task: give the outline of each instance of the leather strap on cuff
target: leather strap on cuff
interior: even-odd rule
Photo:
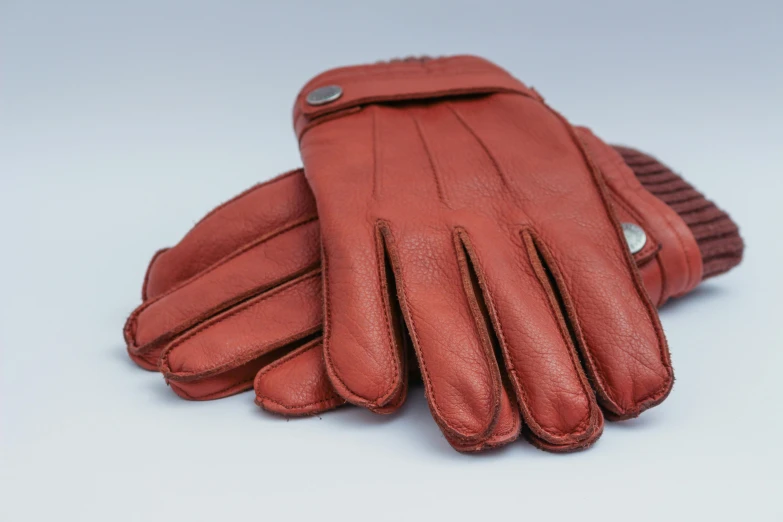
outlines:
[[[703,271],[703,280],[729,271],[741,262],[744,250],[744,243],[739,233],[738,227],[728,214],[718,207],[668,167],[649,155],[628,147],[614,146],[634,173],[646,190],[665,203],[677,213],[687,225],[696,240],[702,257]]]
[[[294,108],[294,123],[298,139],[311,126],[337,116],[351,113],[368,104],[419,100],[458,96],[510,92],[541,99],[535,90],[528,87],[501,68],[484,59],[472,56],[465,55],[440,58],[421,57],[333,69],[320,74],[307,83],[298,95]],[[318,96],[321,91],[325,96]]]

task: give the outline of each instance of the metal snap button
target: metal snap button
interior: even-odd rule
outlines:
[[[631,223],[622,223],[621,225],[623,230],[626,242],[631,253],[635,254],[643,249],[647,241],[646,233],[642,228],[635,224]]]
[[[326,104],[336,100],[342,96],[342,88],[337,85],[329,85],[315,89],[308,94],[306,100],[309,105],[316,106]]]

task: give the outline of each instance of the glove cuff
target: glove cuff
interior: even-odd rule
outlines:
[[[368,104],[430,100],[449,97],[499,93],[514,93],[540,100],[540,95],[496,65],[482,58],[466,55],[434,58],[426,57],[414,57],[386,62],[337,68],[321,73],[306,84],[298,95],[294,108],[294,124],[297,136],[301,140],[304,133],[313,126],[360,110]]]
[[[744,245],[737,226],[730,216],[669,168],[652,156],[628,147],[614,146],[613,148],[620,154],[645,189],[676,212],[689,228],[697,243],[701,254],[703,267],[703,280],[729,271],[740,263],[743,257]]]

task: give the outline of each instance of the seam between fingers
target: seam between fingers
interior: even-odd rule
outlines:
[[[328,374],[333,383],[339,386],[345,391],[345,395],[341,394],[345,399],[364,407],[373,406],[376,401],[368,398],[354,391],[345,381],[341,375],[338,367],[335,363],[331,356],[331,326],[332,322],[331,307],[331,295],[329,289],[329,262],[328,255],[322,241],[322,256],[323,274],[322,278],[323,284],[324,315],[323,344],[323,352]],[[383,395],[388,395],[391,389],[390,385]]]
[[[581,376],[582,366],[576,355],[576,348],[573,344],[570,333],[567,329],[563,313],[555,304],[556,299],[553,293],[553,289],[547,280],[546,284],[535,267],[540,265],[540,261],[533,261],[530,248],[538,248],[533,231],[528,228],[522,228],[521,234],[529,233],[530,239],[534,242],[532,246],[523,235],[523,239],[527,256],[536,278],[540,286],[547,297],[547,305],[557,325],[562,340],[566,348],[573,367],[576,372],[582,390],[588,400],[589,407],[584,417],[577,426],[577,432],[564,432],[560,430],[545,429],[536,421],[537,426],[542,432],[564,436],[569,434],[577,438],[589,433],[590,420],[594,414],[594,410],[598,405],[589,399],[595,394]],[[564,289],[557,289],[563,294]],[[559,272],[559,268],[555,267],[555,271]],[[551,260],[547,260],[548,265]]]
[[[496,369],[496,388],[497,402],[493,425],[499,422],[503,396],[504,392],[508,395],[503,384],[500,365],[496,356],[492,339],[492,332],[501,336],[503,332],[495,332],[496,318],[496,310],[493,302],[488,298],[489,294],[484,271],[467,232],[462,226],[456,226],[453,232],[453,245],[463,285],[463,291],[473,315],[473,323],[479,332],[479,340],[485,352],[485,357],[491,374]],[[481,296],[487,309],[490,324],[486,324],[484,313],[472,287],[472,283],[469,266],[473,267]],[[471,289],[468,291],[466,277],[470,280]],[[502,344],[504,340],[499,337],[497,342]],[[488,431],[491,439],[493,427]],[[504,434],[495,434],[499,436]]]
[[[407,302],[407,292],[405,288],[405,278],[402,274],[403,269],[401,266],[397,267],[393,256],[390,252],[390,257],[393,271],[398,282],[398,288],[400,296],[398,298],[404,318],[405,317],[420,366],[422,377],[425,382],[427,393],[431,398],[429,402],[435,414],[434,418],[437,424],[444,430],[451,434],[454,438],[472,440],[473,438],[480,437],[483,433],[477,432],[472,434],[464,435],[449,422],[444,417],[437,398],[426,362],[425,357],[420,347],[418,332]],[[493,423],[498,421],[496,415]]]
[[[305,226],[317,220],[317,216],[303,219],[281,228],[257,240],[243,246],[224,257],[204,270],[185,280],[152,299],[143,303],[133,311],[126,324],[126,343],[129,337],[138,353],[143,353],[142,348],[153,345],[157,339],[168,332],[164,333],[141,346],[138,345],[137,335],[138,319],[143,312],[180,289],[204,278],[211,273],[239,257],[239,256],[284,234]],[[276,282],[270,282],[267,286],[272,286]]]
[[[383,231],[379,230],[379,225],[385,228],[391,235],[389,225],[386,221],[380,220],[376,222],[374,233],[376,238],[375,244],[376,258],[377,281],[379,294],[383,299],[383,309],[386,326],[385,330],[388,345],[392,350],[392,360],[394,367],[395,379],[391,381],[382,395],[383,398],[388,400],[396,392],[397,384],[394,380],[399,379],[400,384],[405,377],[402,375],[401,358],[405,356],[401,352],[402,346],[396,346],[393,326],[391,320],[390,300],[399,298],[389,294],[388,283],[385,272],[385,253],[387,252],[385,242],[383,237]]]
[[[313,278],[319,276],[319,269],[283,285],[267,293],[242,303],[237,306],[229,312],[213,317],[171,343],[164,350],[159,365],[163,373],[168,376],[175,375],[185,378],[200,375],[212,375],[232,367],[243,364],[253,359],[257,354],[250,357],[238,357],[207,372],[172,372],[169,366],[169,355],[178,347],[197,335],[203,333],[237,315],[245,312],[267,300],[279,294],[292,289]],[[301,334],[284,339],[285,342],[290,342]],[[318,328],[310,333],[317,332]],[[283,345],[279,342],[274,345]]]

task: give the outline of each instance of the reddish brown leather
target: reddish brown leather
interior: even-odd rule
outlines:
[[[608,167],[602,141],[581,142],[574,129],[536,94],[495,65],[473,56],[336,69],[318,76],[304,88],[295,105],[295,119],[305,171],[317,203],[321,230],[325,310],[324,355],[329,376],[338,393],[350,402],[380,411],[394,410],[403,400],[407,375],[401,338],[407,333],[413,342],[433,416],[450,442],[460,449],[482,448],[498,436],[497,427],[510,421],[503,414],[519,416],[540,446],[568,450],[588,445],[599,436],[603,420],[596,399],[615,418],[633,417],[664,400],[674,382],[667,346],[656,312],[643,287],[609,203],[602,171]],[[309,112],[304,98],[312,89],[333,84],[346,85],[346,101]],[[400,313],[408,331],[398,329]],[[507,402],[519,408],[502,408]]]
[[[254,240],[198,273],[197,280],[175,286],[143,304],[132,313],[128,321],[125,335],[130,353],[142,365],[153,368],[157,367],[161,348],[179,335],[251,297],[275,288],[299,275],[316,270],[320,262],[318,225],[314,218],[309,218],[304,221],[299,221]],[[321,327],[319,317],[310,329]],[[213,361],[205,361],[206,366],[213,367]],[[224,358],[225,352],[214,355]],[[205,231],[212,236],[208,226]],[[176,251],[171,251],[170,255],[175,255]]]
[[[694,237],[701,255],[703,280],[725,273],[740,264],[744,253],[744,243],[737,225],[726,212],[719,208],[691,185],[676,174],[668,167],[650,155],[628,147],[614,146],[617,151],[631,168],[646,191],[653,195],[678,215]]]
[[[250,189],[211,212],[175,247],[158,251],[149,265],[142,292],[145,303],[130,317],[125,329],[130,356],[145,368],[155,369],[164,347],[169,344],[162,369],[175,392],[188,399],[212,399],[248,389],[255,374],[256,402],[266,409],[287,415],[305,415],[325,411],[344,403],[328,382],[319,339],[309,326],[320,323],[320,288],[306,283],[317,267],[318,234],[314,229],[315,205],[300,169]],[[701,253],[726,270],[725,252],[735,252],[732,267],[741,259],[741,242],[733,222],[726,215],[701,197],[702,204],[673,202],[673,206],[633,208],[634,197],[614,206],[622,221],[633,221],[647,230],[648,242],[644,249],[634,256],[654,301],[659,302],[663,292],[662,263],[669,257],[666,251],[683,247],[668,234],[669,243],[660,243],[651,231],[671,219],[680,219],[674,209],[686,213],[689,228],[699,237]],[[504,401],[494,434],[481,445],[452,443],[462,450],[475,450],[502,444],[516,437],[521,427],[519,415],[514,415],[510,401]],[[650,157],[628,148],[617,148],[633,164],[636,175],[655,191],[662,169],[668,172],[667,187],[673,183],[687,186],[670,171]],[[613,198],[618,202],[617,178],[605,176]],[[720,243],[729,227],[737,238],[729,246]],[[302,295],[298,288],[310,297],[284,301],[286,294]],[[668,272],[670,277],[683,279],[675,264]],[[589,137],[585,128],[577,130],[585,142]],[[627,168],[611,171],[628,176]],[[721,220],[720,230],[716,230],[715,215]],[[546,446],[541,439],[531,439],[540,446]],[[563,450],[560,446],[549,446],[548,450]]]
[[[516,93],[535,98],[540,98],[536,92],[507,74],[498,74],[499,70],[495,67],[488,67],[488,62],[480,58],[468,56],[455,58],[427,60],[427,70],[423,72],[414,64],[421,63],[419,59],[396,60],[379,66],[362,66],[346,67],[330,71],[328,79],[342,88],[343,95],[331,104],[313,106],[307,103],[304,96],[298,97],[295,109],[295,130],[300,137],[310,126],[327,121],[329,116],[350,111],[377,102],[424,100],[456,95],[477,95],[493,93]],[[317,87],[331,85],[323,81],[323,76],[319,76],[306,85],[301,92],[305,95]]]
[[[142,290],[144,303],[132,313],[124,329],[130,355],[139,365],[152,370],[157,369],[164,346],[201,323],[256,294],[262,294],[315,268],[320,263],[319,236],[316,227],[314,201],[300,169],[255,187],[218,207],[204,218],[174,248],[161,250],[151,259]],[[246,389],[250,386],[249,377],[259,368],[263,368],[256,379],[257,401],[267,409],[289,415],[311,414],[343,402],[335,394],[325,377],[325,370],[316,340],[265,366],[259,361],[245,362],[242,369],[223,367],[220,371],[212,361],[223,356],[221,344],[212,345],[207,351],[212,356],[201,360],[201,372],[175,372],[167,365],[165,369],[174,388],[181,395],[193,399],[215,398]],[[644,215],[632,209],[627,215],[618,207],[621,220],[634,222],[647,229],[648,243],[644,250],[634,256],[652,295],[661,295],[661,252],[666,250],[652,235],[649,225],[662,218],[657,214]],[[307,306],[286,313],[305,315],[320,312],[318,298],[314,296]],[[207,383],[207,378],[228,383],[217,390]],[[275,204],[284,200],[290,210],[287,215]],[[306,332],[289,334],[294,338],[307,338]],[[291,348],[284,345],[275,357]],[[190,376],[184,385],[177,377]],[[223,342],[232,343],[233,333]],[[680,248],[677,242],[668,248]]]
[[[214,210],[203,219],[175,247],[160,250],[150,262],[142,290],[145,303],[131,315],[125,330],[131,355],[136,362],[149,369],[157,369],[164,342],[139,349],[139,341],[133,341],[134,330],[148,319],[152,310],[165,317],[178,317],[183,313],[174,306],[183,300],[170,297],[190,286],[210,285],[211,274],[230,274],[221,267],[230,266],[233,260],[244,255],[252,256],[267,242],[288,234],[308,240],[297,231],[310,225],[309,217],[315,215],[314,201],[300,169],[252,188]],[[223,368],[222,373],[205,368],[201,375],[196,374],[183,386],[172,380],[173,388],[181,396],[191,399],[216,398],[247,389],[251,385],[248,379],[260,368],[255,380],[256,402],[265,409],[286,415],[316,414],[338,406],[344,402],[332,388],[327,378],[319,338],[297,348],[295,342],[236,368]],[[661,252],[679,247],[679,243],[659,243],[649,229],[647,246],[634,256],[651,295],[661,295],[660,276]],[[309,237],[310,244],[285,243],[289,250],[280,250],[274,256],[281,260],[292,259],[291,267],[279,281],[293,281],[302,266],[301,253],[317,250],[320,239]],[[502,416],[507,424],[498,429],[499,436],[486,446],[496,445],[515,437],[519,432],[518,417]],[[632,221],[646,228],[647,224],[664,218],[655,213],[646,215],[632,208],[627,216],[616,206],[622,221]],[[260,293],[270,290],[269,279],[262,270],[248,273],[248,288],[257,288]],[[286,310],[291,314],[320,313],[320,294],[314,294],[304,308]],[[644,176],[653,170],[662,168],[659,162],[655,168],[645,161],[635,175]],[[289,215],[267,211],[283,200],[289,207]],[[230,337],[209,347],[219,358],[223,343],[233,342]],[[638,158],[641,154],[631,149],[619,148],[626,157]],[[172,340],[189,329],[181,326],[168,335]],[[213,307],[218,310],[227,309],[240,299],[229,298],[226,305]],[[303,333],[291,332],[290,337],[307,339]],[[197,324],[196,318],[179,322]],[[257,277],[261,278],[258,283],[252,281]]]
[[[295,224],[316,218],[316,206],[300,168],[288,172],[268,182],[253,187],[215,208],[197,223],[194,227],[178,244],[176,249],[163,249],[157,252],[146,274],[143,289],[143,299],[154,297],[213,264],[239,247],[273,234]],[[295,199],[290,196],[296,194]]]
[[[677,245],[677,248],[670,248],[660,252],[655,257],[659,263],[651,265],[644,262],[638,263],[647,288],[654,292],[648,292],[655,303],[660,306],[671,297],[685,294],[695,288],[702,279],[702,259],[698,244],[691,231],[679,215],[670,207],[644,189],[636,177],[627,175],[628,166],[620,155],[615,149],[603,146],[599,139],[587,129],[581,129],[580,137],[595,161],[600,167],[612,196],[612,202],[620,220],[637,224],[643,228],[648,236],[647,247],[663,243]],[[645,216],[654,216],[654,219],[645,219]]]

